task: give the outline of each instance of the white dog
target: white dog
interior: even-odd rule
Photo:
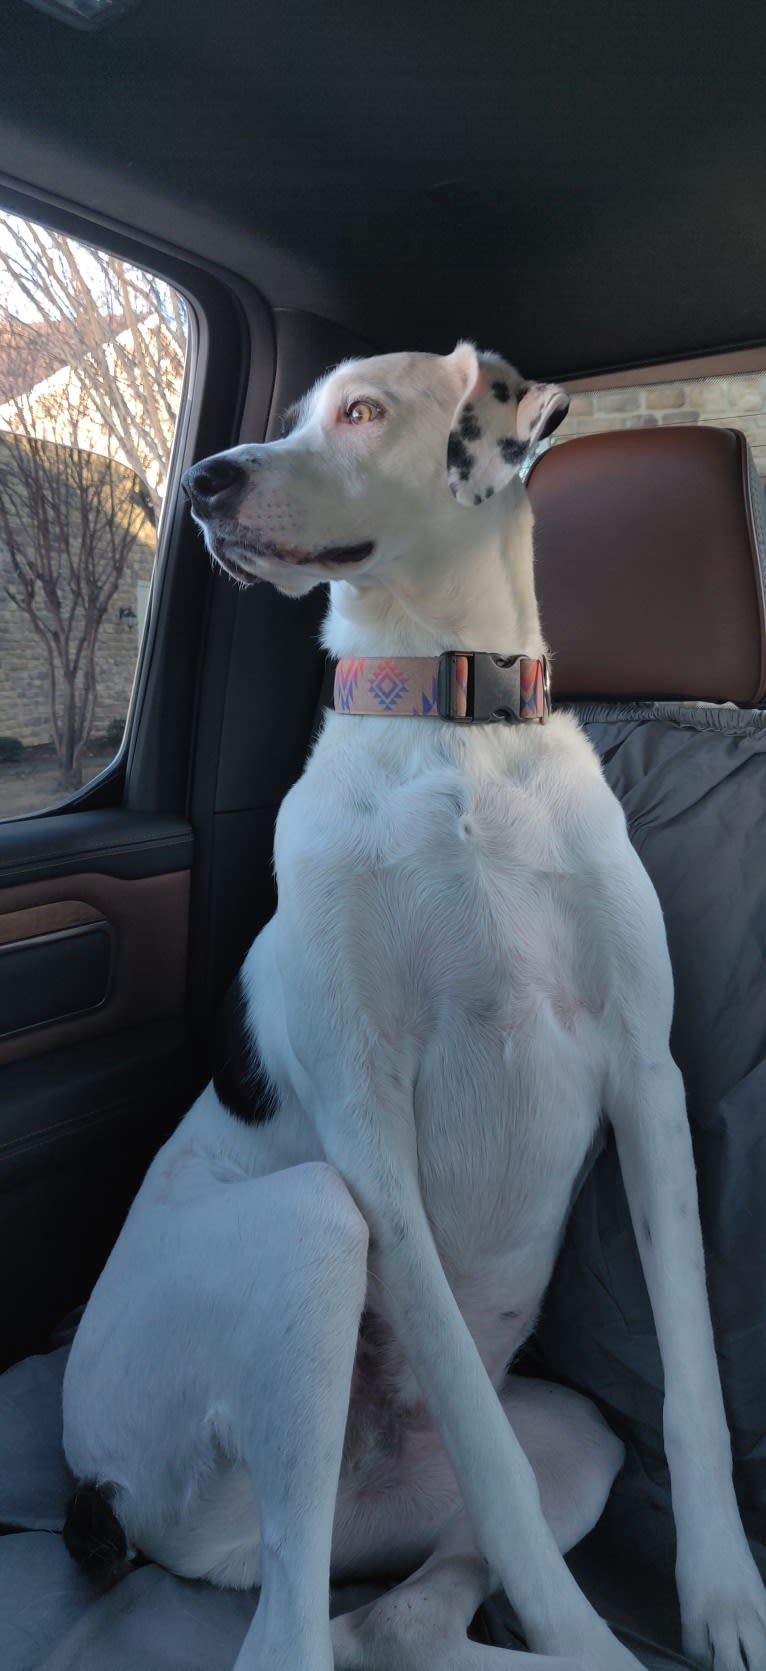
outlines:
[[[520,1656],[469,1641],[466,1628],[483,1597],[501,1585],[514,1605],[530,1651],[599,1671],[636,1667],[577,1587],[561,1555],[596,1523],[621,1460],[621,1446],[584,1398],[505,1371],[532,1327],[552,1270],[573,1193],[604,1116],[612,1123],[665,1367],[665,1431],[678,1540],[677,1572],[687,1653],[717,1671],[762,1671],[766,1664],[766,1596],[740,1525],[708,1307],[692,1155],[681,1077],[668,1051],[673,989],[660,908],[593,751],[572,717],[548,714],[545,655],[533,585],[531,512],[516,473],[531,447],[565,415],[567,399],[558,387],[525,384],[508,364],[461,342],[451,355],[400,354],[343,364],[302,401],[284,440],[235,448],[188,471],[184,485],[215,561],[240,581],[267,580],[292,596],[331,581],[325,645],[339,661],[335,701],[304,774],[283,803],[275,836],[279,910],[252,947],[227,1007],[217,1075],[154,1161],[78,1329],[65,1381],[65,1451],[81,1487],[69,1512],[68,1546],[87,1561],[142,1552],[178,1573],[262,1590],[236,1671],[499,1671]],[[395,1570],[414,1575],[370,1607],[328,1623],[328,1581]]]

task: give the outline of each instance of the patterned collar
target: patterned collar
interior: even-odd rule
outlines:
[[[334,681],[333,703],[335,712],[344,714],[437,718],[457,723],[516,723],[524,721],[546,722],[550,714],[550,688],[547,658],[534,659],[523,655],[503,656],[493,653],[448,651],[437,657],[345,658],[337,662]]]

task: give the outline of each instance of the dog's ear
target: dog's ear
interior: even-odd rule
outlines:
[[[565,418],[570,401],[562,388],[553,384],[526,383],[512,366],[495,355],[479,354],[470,343],[459,343],[449,360],[462,377],[463,389],[450,430],[447,459],[449,490],[462,505],[477,506],[507,485],[538,442],[552,433]]]

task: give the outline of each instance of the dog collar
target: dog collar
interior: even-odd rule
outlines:
[[[448,651],[436,657],[344,658],[337,662],[334,679],[333,703],[335,712],[366,715],[438,718],[458,723],[482,723],[536,721],[543,724],[550,715],[550,685],[547,658],[534,659],[523,655],[504,656],[483,652],[468,653]]]

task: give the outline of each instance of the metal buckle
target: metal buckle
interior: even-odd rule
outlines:
[[[437,694],[439,716],[455,723],[514,723],[518,721],[519,677],[513,675],[520,657],[516,655],[507,658],[484,652],[444,652],[439,659]],[[466,712],[462,714],[456,711],[460,705],[456,680],[456,665],[459,656],[468,662],[468,680]]]

